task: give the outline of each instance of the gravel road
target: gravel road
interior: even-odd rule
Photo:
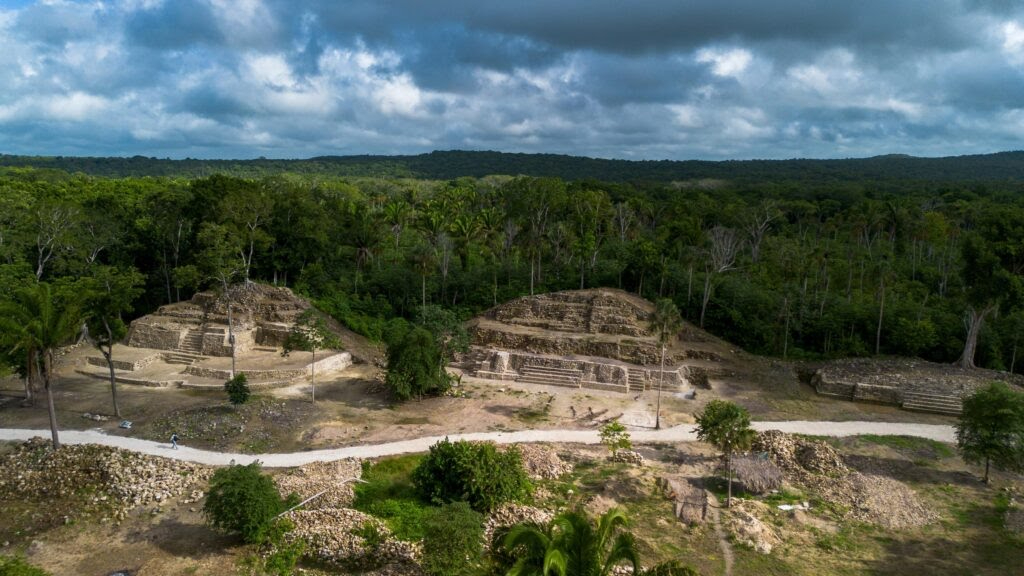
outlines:
[[[352,457],[369,458],[406,453],[423,452],[444,437],[434,436],[379,444],[357,445],[340,448],[276,454],[238,454],[207,451],[187,447],[188,439],[184,437],[178,450],[172,450],[169,443],[161,443],[135,438],[108,435],[98,430],[67,430],[60,433],[61,441],[70,444],[97,444],[121,448],[137,452],[209,465],[246,464],[256,460],[271,468],[300,466],[315,461],[328,461]],[[845,436],[871,434],[913,436],[951,443],[956,441],[953,426],[883,422],[779,421],[775,422],[754,422],[753,427],[760,431],[774,429],[789,433],[829,436]],[[594,430],[525,430],[510,432],[486,432],[449,435],[450,440],[488,440],[498,443],[555,442],[594,444],[599,442],[598,432]],[[697,441],[694,426],[687,424],[659,430],[630,430],[632,440],[637,443]],[[21,441],[37,436],[49,438],[49,430],[12,429],[0,428],[0,440]]]

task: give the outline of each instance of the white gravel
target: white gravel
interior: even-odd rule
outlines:
[[[301,466],[314,461],[331,461],[346,458],[368,458],[407,453],[424,452],[445,436],[433,436],[378,444],[360,445],[331,449],[275,454],[238,454],[207,451],[180,445],[178,450],[171,449],[170,444],[134,438],[108,435],[98,429],[85,431],[69,430],[59,432],[61,441],[70,444],[97,444],[121,448],[137,452],[209,465],[247,464],[258,459],[263,466],[272,468]],[[936,425],[884,422],[779,421],[775,422],[754,422],[753,427],[760,431],[773,429],[788,433],[828,436],[845,436],[869,434],[914,436],[950,443],[956,442],[954,428],[949,425]],[[594,444],[599,442],[598,432],[594,430],[525,430],[510,432],[486,432],[448,435],[451,440],[488,440],[498,443],[555,442]],[[642,429],[629,431],[633,441],[640,443],[697,441],[692,423],[659,430]],[[0,428],[0,440],[23,441],[38,436],[49,438],[51,432],[47,429],[36,430]]]

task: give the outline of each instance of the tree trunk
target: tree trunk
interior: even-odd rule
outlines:
[[[702,303],[699,323],[701,328],[704,328],[704,324],[706,309],[711,296],[711,288],[712,284],[711,279],[711,274],[710,272],[706,275],[704,293],[702,297]]]
[[[731,455],[727,453],[726,456],[726,463],[727,485],[727,500],[726,507],[729,508],[731,507],[731,487],[732,483],[731,466]]]
[[[315,347],[312,347],[312,353],[311,374],[311,400],[315,405]]]
[[[880,351],[880,346],[882,327],[885,305],[885,291],[884,278],[880,284],[880,306],[876,334],[875,356],[879,355]]]
[[[34,385],[35,383],[33,378],[35,362],[35,350],[29,349],[26,355],[26,367],[25,390],[25,399],[23,404],[29,406],[34,406],[35,399],[34,392]]]
[[[985,466],[985,475],[983,480],[985,484],[989,484],[990,457],[986,457]]]
[[[660,400],[664,382],[664,366],[666,345],[663,343],[661,353],[661,369],[660,380],[657,398],[656,419],[655,429],[660,431]]]
[[[995,304],[988,304],[980,312],[971,306],[967,313],[967,319],[968,329],[963,352],[957,363],[961,368],[975,368],[974,360],[978,338],[985,319],[995,308]]]
[[[44,384],[47,397],[48,411],[53,447],[57,451],[60,447],[58,428],[52,391],[52,351],[47,350],[44,355]]]
[[[101,346],[100,350],[107,362],[110,374],[110,379],[113,407],[115,417],[119,419],[122,418],[119,408],[117,392],[115,371],[112,359],[113,336],[109,324],[105,318],[103,319],[104,327],[107,332],[109,345],[105,351]]]

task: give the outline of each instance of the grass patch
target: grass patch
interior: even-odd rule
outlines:
[[[355,496],[353,508],[374,516],[384,521],[398,539],[412,542],[423,538],[424,532],[424,519],[432,507],[421,501],[411,481],[411,474],[421,461],[423,455],[406,455],[381,460],[373,464],[364,461],[362,479],[367,483],[354,485]]]
[[[925,454],[930,456],[934,459],[949,458],[955,456],[956,452],[952,446],[933,440],[915,437],[886,435],[860,435],[859,439],[865,442],[888,447],[901,452],[911,452],[917,454]]]
[[[397,419],[395,422],[396,425],[421,425],[430,423],[430,419],[426,417],[420,416],[407,416]]]

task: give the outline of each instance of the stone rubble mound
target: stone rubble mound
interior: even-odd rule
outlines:
[[[275,480],[281,495],[296,493],[302,501],[321,492],[325,493],[308,503],[302,508],[309,510],[331,508],[344,508],[350,506],[354,498],[354,482],[344,480],[361,478],[362,469],[361,461],[357,459],[346,459],[329,462],[314,462],[280,475]]]
[[[806,439],[773,430],[759,433],[753,444],[753,451],[764,453],[783,470],[788,480],[818,494],[823,499],[846,509],[848,517],[892,529],[910,528],[929,524],[937,519],[937,514],[922,504],[913,491],[903,483],[888,477],[862,473],[849,468],[838,453],[829,445],[821,441]]]
[[[84,489],[94,489],[93,503],[113,505],[115,518],[123,519],[129,510],[138,506],[164,502],[184,495],[191,502],[202,496],[202,492],[194,488],[204,486],[212,473],[211,469],[195,464],[140,454],[114,448],[95,445],[66,445],[54,452],[49,440],[33,438],[20,445],[16,450],[0,459],[0,497],[42,499],[71,497],[81,494]]]
[[[609,461],[625,463],[638,466],[642,466],[646,463],[644,457],[638,452],[631,450],[618,450],[609,457]]]
[[[420,574],[419,563],[422,553],[420,545],[395,539],[385,524],[378,519],[356,510],[345,508],[323,508],[311,510],[295,510],[284,515],[295,525],[286,537],[301,539],[307,543],[306,555],[338,566],[363,570],[383,570],[378,574]],[[378,543],[369,542],[361,535],[369,528],[377,533],[380,539]]]
[[[846,474],[849,470],[838,453],[830,446],[824,442],[798,437],[775,430],[759,432],[751,449],[756,453],[764,453],[789,475],[803,476],[809,474],[815,475],[838,476]]]
[[[493,541],[495,534],[499,529],[513,526],[522,523],[530,523],[540,526],[545,526],[553,519],[554,515],[551,511],[521,504],[511,503],[505,503],[494,510],[486,517],[484,525],[484,541],[490,548],[499,543]]]
[[[517,447],[521,454],[524,467],[531,479],[555,479],[573,470],[573,465],[562,460],[553,447],[542,444],[518,444]]]
[[[762,554],[770,554],[775,547],[780,544],[781,540],[772,527],[759,518],[767,513],[767,506],[757,501],[745,500],[735,500],[729,511],[729,515],[727,523],[728,530],[734,535],[736,541],[749,547]]]

